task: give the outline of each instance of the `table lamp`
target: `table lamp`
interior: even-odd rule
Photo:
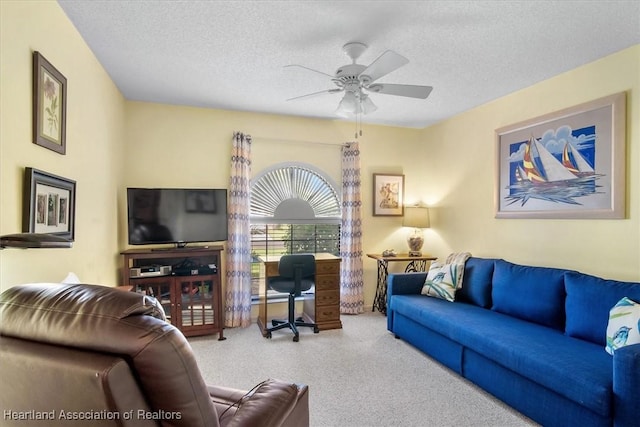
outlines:
[[[403,226],[413,228],[407,237],[407,241],[409,248],[409,256],[422,256],[421,248],[422,248],[424,241],[424,234],[423,229],[430,227],[429,211],[427,207],[421,206],[405,206],[403,221]]]

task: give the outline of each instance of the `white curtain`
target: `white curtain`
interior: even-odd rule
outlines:
[[[344,314],[359,314],[364,312],[364,288],[362,255],[361,198],[361,187],[360,154],[358,141],[344,145],[342,151],[342,212],[340,254],[341,258],[340,311]]]
[[[226,262],[225,327],[248,327],[251,323],[251,247],[250,224],[250,188],[251,166],[251,136],[235,131],[233,138],[233,143],[231,159],[231,169],[229,189],[228,222],[229,231],[227,245]]]

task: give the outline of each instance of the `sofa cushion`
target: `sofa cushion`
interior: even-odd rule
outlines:
[[[613,397],[612,393],[613,369],[610,356],[599,345],[565,336],[563,332],[473,305],[459,302],[449,303],[445,301],[418,295],[404,295],[391,298],[391,309],[440,334],[551,390],[605,417],[611,416]]]
[[[451,302],[455,300],[455,295],[458,285],[458,280],[461,275],[460,271],[463,267],[457,264],[441,264],[434,261],[431,265],[422,289],[421,294],[446,300]]]
[[[611,416],[613,396],[613,370],[610,357],[601,347],[591,343],[566,336],[560,331],[493,312],[493,317],[476,320],[476,328],[458,331],[458,342],[509,369],[605,417]]]
[[[560,331],[472,305],[458,302],[450,303],[438,299],[415,295],[394,297],[391,302],[391,308],[436,332],[557,393],[605,417],[611,416],[612,392],[612,369],[611,357],[598,345],[566,336]]]
[[[606,339],[606,350],[609,354],[613,355],[616,349],[629,345],[640,343],[640,335],[638,331],[640,327],[640,304],[626,297],[624,297],[611,309],[607,328]]]
[[[566,326],[565,333],[570,336],[590,341],[602,346],[606,346],[606,330],[610,310],[619,300],[625,296],[635,301],[640,301],[640,283],[608,280],[589,275],[576,272],[567,272],[565,276],[566,302]]]
[[[471,257],[466,261],[462,285],[456,293],[456,300],[476,305],[485,308],[491,307],[491,286],[494,267],[494,259],[487,259]]]
[[[492,287],[492,310],[564,331],[565,315],[565,297],[564,274],[568,270],[553,268],[517,265],[503,260],[495,260]]]

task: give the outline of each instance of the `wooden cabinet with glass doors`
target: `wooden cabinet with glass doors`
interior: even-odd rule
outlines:
[[[221,247],[202,248],[168,250],[162,251],[140,250],[128,250],[121,253],[125,257],[123,276],[123,284],[131,287],[132,291],[146,294],[155,297],[163,307],[168,321],[178,328],[186,337],[219,333],[219,340],[225,339],[223,335],[223,314],[220,273],[219,268]],[[131,278],[128,273],[131,268],[149,265],[170,265],[174,267],[184,265],[186,261],[196,265],[216,265],[215,271],[210,274],[176,275],[141,277]]]

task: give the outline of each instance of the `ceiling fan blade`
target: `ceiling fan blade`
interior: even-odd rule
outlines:
[[[335,93],[340,92],[344,89],[338,88],[334,88],[336,89],[330,89],[316,92],[304,95],[291,98],[287,99],[287,101],[309,98],[323,94],[328,93]]]
[[[332,79],[336,76],[332,75],[331,75],[305,66],[296,64],[291,64],[289,65],[285,65],[284,68],[293,67],[297,67],[301,68],[318,73],[328,77]]]
[[[370,92],[386,94],[400,96],[423,99],[427,98],[433,89],[433,87],[429,86],[410,85],[398,84],[387,84],[379,83],[368,86],[367,88]]]
[[[378,79],[407,64],[409,60],[403,56],[391,50],[387,50],[365,69],[360,73],[359,78],[362,81],[366,81],[366,83],[370,83]]]

